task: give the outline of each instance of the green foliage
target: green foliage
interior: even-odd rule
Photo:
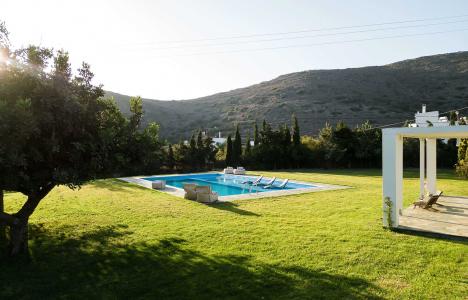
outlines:
[[[213,144],[212,139],[208,136],[204,136],[202,132],[198,131],[197,135],[192,135],[192,136],[187,146],[182,140],[178,145],[170,146],[169,150],[173,149],[173,159],[174,165],[178,171],[184,172],[187,171],[195,171],[209,169],[213,167],[216,159],[216,154],[218,150]],[[168,161],[167,166],[169,170],[172,170],[171,165]]]
[[[293,114],[292,119],[293,124],[292,133],[293,144],[296,148],[297,147],[300,145],[300,139],[301,141],[300,134],[300,130],[297,118],[295,114]]]
[[[259,119],[259,129],[261,129],[261,121],[265,118],[272,124],[290,123],[290,115],[286,111],[295,111],[299,120],[301,134],[317,135],[325,121],[334,124],[345,117],[348,127],[353,128],[367,119],[371,120],[376,124],[389,124],[403,121],[420,109],[420,103],[426,103],[430,110],[448,111],[465,106],[468,89],[461,91],[455,89],[461,86],[467,87],[468,72],[464,72],[468,58],[468,51],[423,57],[388,65],[369,68],[356,68],[352,70],[327,70],[292,73],[260,84],[187,101],[169,101],[145,100],[146,120],[156,120],[161,124],[162,136],[174,142],[181,138],[189,138],[186,133],[201,126],[209,129],[226,131],[231,130],[230,124],[239,124],[243,130],[243,125]],[[120,101],[119,106],[123,111],[128,112],[128,100],[126,96],[112,94]],[[418,101],[414,101],[414,94],[418,94]],[[438,96],[444,96],[447,100],[439,100]],[[360,107],[363,111],[357,111],[355,107]],[[338,111],[343,114],[333,114]],[[298,94],[301,89],[304,93]]]
[[[233,145],[231,135],[228,135],[227,141],[226,144],[226,156],[225,160],[226,166],[232,166],[233,162]]]
[[[235,134],[235,138],[232,145],[232,164],[236,166],[238,166],[241,164],[242,150],[242,143],[241,136],[239,130],[239,125],[237,125],[236,128]]]
[[[458,161],[456,165],[456,172],[458,176],[468,179],[468,139],[461,139],[458,149]]]
[[[173,148],[171,144],[169,144],[168,147],[167,162],[167,166],[169,170],[173,170],[175,166],[175,158]]]
[[[159,139],[159,126],[152,122],[143,130],[138,131],[143,113],[141,98],[131,99],[132,114],[129,121],[123,116],[113,100],[103,98],[104,92],[100,86],[96,86],[92,82],[94,76],[88,64],[83,63],[76,75],[72,75],[68,53],[62,50],[54,51],[48,48],[33,46],[13,51],[6,45],[5,31],[1,25],[1,55],[8,55],[9,64],[0,63],[0,171],[0,191],[6,190],[20,192],[27,196],[25,203],[15,214],[0,213],[0,223],[5,223],[10,227],[9,236],[9,254],[13,256],[22,253],[27,253],[27,225],[29,218],[41,201],[55,186],[64,185],[73,189],[79,187],[85,182],[99,178],[147,171],[156,172],[159,168],[161,157]]]
[[[259,136],[259,132],[257,122],[255,122],[254,127],[254,146],[256,146],[260,143]]]
[[[450,125],[452,126],[456,124],[454,123],[458,120],[458,116],[456,111],[452,111],[452,113],[451,111],[449,117]]]
[[[461,139],[458,148],[458,161],[466,160],[466,153],[468,149],[468,139]]]
[[[392,207],[393,205],[391,200],[389,197],[385,197],[384,202],[384,203],[386,207],[385,209],[386,217],[387,220],[386,220],[388,228],[393,228],[392,211]]]

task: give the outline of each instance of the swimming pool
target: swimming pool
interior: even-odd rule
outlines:
[[[151,181],[160,180],[166,181],[166,185],[177,188],[182,189],[185,183],[194,183],[199,185],[210,186],[214,192],[217,192],[219,196],[230,196],[254,193],[261,193],[277,191],[282,191],[304,189],[312,189],[316,188],[316,185],[293,182],[289,181],[285,188],[281,188],[277,187],[283,182],[283,179],[276,179],[272,187],[268,189],[258,186],[252,186],[243,182],[256,180],[259,176],[251,176],[235,175],[216,173],[206,173],[204,174],[193,174],[169,176],[158,176],[144,177],[140,179]],[[261,183],[265,184],[269,182],[271,178],[262,178]]]

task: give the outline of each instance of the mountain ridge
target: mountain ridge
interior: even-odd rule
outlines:
[[[468,105],[468,51],[434,55],[400,61],[380,66],[369,66],[357,68],[308,70],[281,75],[271,80],[258,83],[253,85],[194,99],[178,100],[161,100],[143,99],[143,107],[145,111],[144,123],[155,121],[161,124],[161,136],[173,142],[189,137],[194,130],[201,129],[207,130],[213,135],[220,131],[226,134],[233,131],[234,125],[238,123],[244,133],[249,130],[255,121],[260,122],[265,119],[274,125],[289,122],[292,113],[297,114],[303,134],[315,134],[327,122],[334,124],[341,120],[352,126],[368,120],[377,125],[392,123],[411,119],[422,103],[427,104],[429,110],[445,111]],[[106,91],[107,96],[113,96],[118,106],[125,114],[129,113],[128,96]]]

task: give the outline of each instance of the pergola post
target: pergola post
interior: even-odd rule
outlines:
[[[420,199],[423,199],[425,195],[425,139],[421,138],[419,139],[420,143]]]
[[[389,226],[388,213],[390,208],[390,215],[393,227],[397,227],[399,223],[399,214],[402,208],[402,194],[403,172],[403,139],[400,135],[384,131],[383,133],[382,146],[383,154],[382,152],[383,164],[382,170],[383,174],[383,226]],[[391,207],[389,208],[385,201],[387,197],[390,199]]]
[[[436,188],[437,166],[437,146],[436,139],[431,138],[426,140],[427,154],[427,185],[428,193],[431,194],[435,194],[436,192]]]

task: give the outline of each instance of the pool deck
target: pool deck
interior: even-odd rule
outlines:
[[[289,182],[308,185],[313,185],[313,188],[302,188],[286,190],[280,190],[261,192],[257,192],[228,196],[218,196],[218,202],[227,202],[237,200],[242,200],[263,198],[283,196],[316,192],[330,190],[348,189],[352,187],[346,186],[334,185],[312,182],[307,182],[292,180]],[[165,185],[167,188],[158,190],[175,196],[183,198],[185,193],[183,189]],[[144,183],[147,176],[138,176],[134,177],[117,178],[120,180],[146,187]],[[164,175],[160,175],[165,177],[176,176],[184,176],[206,174],[223,174],[218,172],[206,172],[202,173],[182,174]],[[234,175],[232,176],[247,177],[254,177],[259,175],[250,174],[245,175]]]
[[[415,231],[421,233],[431,234],[444,237],[468,238],[468,197],[454,196],[441,196],[437,202],[439,205],[434,205],[432,209],[425,209],[417,207],[413,209],[413,205],[403,210],[402,214],[400,217],[398,229],[406,231]]]

